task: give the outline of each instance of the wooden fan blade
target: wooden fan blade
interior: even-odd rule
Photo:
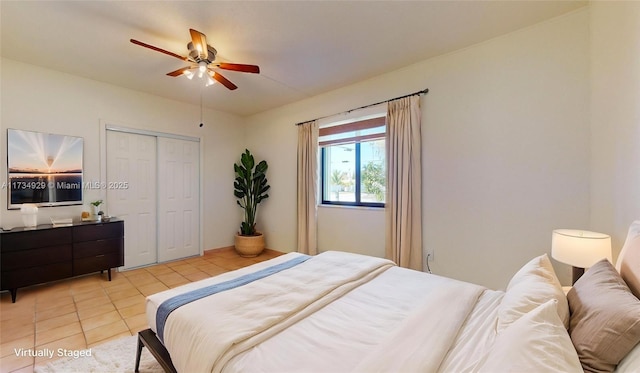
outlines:
[[[159,52],[163,53],[170,56],[180,59],[184,61],[188,61],[187,57],[184,57],[169,51],[150,45],[139,41],[134,39],[130,39],[130,42],[137,45]]]
[[[259,73],[260,71],[259,66],[253,65],[242,64],[228,63],[220,63],[216,66],[222,69],[242,72],[251,73]]]
[[[233,90],[237,89],[237,86],[227,79],[218,73],[217,72],[209,71],[209,75],[214,79],[223,85],[227,88],[231,90]]]
[[[193,67],[188,66],[190,67],[184,67],[180,69],[176,70],[172,72],[167,73],[166,75],[170,76],[175,77],[182,75],[184,72],[193,68]]]
[[[192,40],[194,48],[199,52],[200,58],[205,60],[208,59],[208,48],[206,40],[206,36],[202,33],[193,29],[189,29]]]

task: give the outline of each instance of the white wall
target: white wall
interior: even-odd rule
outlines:
[[[101,173],[100,166],[100,120],[123,126],[179,134],[201,138],[203,172],[203,245],[204,249],[231,246],[241,218],[240,209],[236,207],[233,195],[233,164],[243,148],[244,128],[241,118],[229,114],[208,110],[204,111],[205,127],[199,128],[201,108],[142,93],[6,59],[1,59],[1,87],[0,142],[1,146],[0,159],[6,159],[6,128],[12,128],[84,137],[84,181],[99,181]],[[19,211],[7,209],[7,193],[3,190],[0,194],[0,226],[7,227],[22,225]],[[79,217],[83,206],[41,208],[39,212],[39,223],[48,223],[50,216]],[[85,203],[103,197],[105,193],[100,190],[87,190],[84,196]],[[6,180],[6,162],[0,162],[0,184]]]
[[[640,218],[640,2],[605,2],[597,1],[591,3],[590,35],[591,39],[591,123],[592,139],[591,144],[592,156],[591,179],[591,229],[612,235],[614,260],[619,253],[631,222]]]
[[[264,205],[259,222],[266,233],[268,247],[286,251],[296,250],[296,123],[428,88],[431,92],[422,99],[423,123],[423,219],[424,247],[434,249],[436,259],[431,268],[436,273],[482,284],[494,288],[503,288],[510,277],[521,265],[535,255],[550,252],[551,229],[562,227],[586,227],[589,222],[589,41],[588,37],[589,13],[584,9],[579,11],[463,50],[436,58],[325,94],[247,118],[247,146],[270,163],[269,180],[272,187],[271,198]],[[380,225],[374,224],[368,229],[353,229],[351,224],[325,223],[326,210],[319,213],[319,235],[332,234],[330,247],[323,247],[328,240],[324,237],[319,240],[320,249],[350,249],[352,244],[346,237],[364,242]],[[357,222],[351,209],[331,211],[331,220]],[[556,265],[563,283],[569,283],[568,266]]]
[[[340,207],[327,205],[318,207],[318,246],[322,251],[337,250],[381,257],[385,257],[385,216],[384,209],[355,207]]]

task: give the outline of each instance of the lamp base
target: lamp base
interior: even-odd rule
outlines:
[[[572,267],[572,285],[575,284],[578,279],[584,274],[585,270],[584,268],[576,267]]]

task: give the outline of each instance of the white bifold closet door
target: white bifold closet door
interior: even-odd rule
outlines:
[[[157,219],[157,152],[156,137],[137,134],[113,131],[107,131],[107,192],[107,212],[124,220],[125,230],[125,268],[131,268],[156,263],[158,258],[156,233]],[[108,188],[115,185],[119,188]]]
[[[107,206],[109,214],[125,219],[125,268],[132,268],[198,255],[200,251],[199,150],[199,142],[189,140],[107,129],[106,154],[107,185],[120,186],[125,181],[128,188],[107,188]]]
[[[199,254],[199,143],[177,139],[158,137],[158,260],[162,262]]]

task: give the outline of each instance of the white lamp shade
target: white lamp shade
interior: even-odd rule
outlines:
[[[552,257],[561,262],[580,268],[588,268],[602,259],[612,260],[611,247],[611,239],[609,235],[590,231],[567,229],[558,229],[553,231],[552,238]]]

